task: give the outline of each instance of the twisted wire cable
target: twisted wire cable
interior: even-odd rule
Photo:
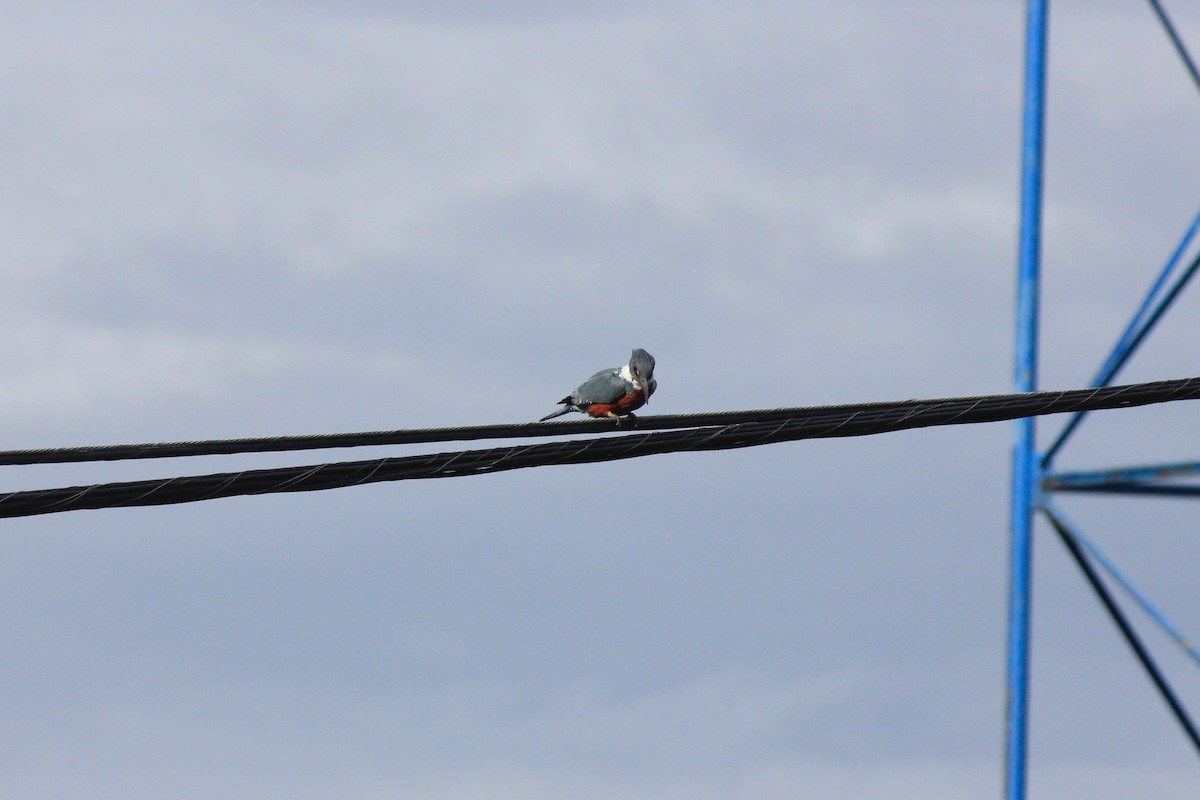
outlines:
[[[860,436],[925,427],[990,422],[1057,413],[1127,407],[1200,398],[1200,377],[1124,386],[964,398],[808,408],[639,418],[637,431],[609,437],[355,461],[15,492],[0,495],[0,517],[16,517],[84,509],[171,504],[245,495],[322,490],[386,481],[457,477],[548,465],[592,463],[674,452],[732,449],[806,439]],[[540,424],[444,430],[471,431],[474,436],[487,429],[502,428],[508,433],[535,427],[590,431],[615,429],[611,422]],[[702,426],[643,433],[646,428],[680,428],[689,421]]]
[[[1078,410],[1092,410],[1091,403],[1113,398],[1116,406],[1152,403],[1188,398],[1195,378],[1170,381],[1088,389],[851,404],[645,416],[616,425],[609,419],[588,419],[572,421],[514,423],[382,431],[131,444],[103,445],[0,451],[0,466],[108,461],[294,451],[443,442],[546,437],[573,434],[666,430],[803,419],[833,423],[840,419],[865,421],[879,414],[977,414],[995,408],[1036,409],[1000,419],[1061,412],[1036,410],[1042,403],[1081,403]],[[964,421],[990,421],[971,418]]]

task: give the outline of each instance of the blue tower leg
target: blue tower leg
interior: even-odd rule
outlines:
[[[1030,614],[1033,514],[1038,488],[1040,468],[1035,448],[1035,419],[1027,418],[1015,422],[1012,463],[1010,571],[1008,644],[1005,796],[1010,800],[1025,800],[1028,717]],[[1014,386],[1016,392],[1034,391],[1037,387],[1037,357],[1044,109],[1048,0],[1027,0],[1024,101]]]

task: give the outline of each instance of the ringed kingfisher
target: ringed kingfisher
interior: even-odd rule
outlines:
[[[619,426],[623,415],[635,419],[632,412],[646,404],[658,385],[653,376],[656,361],[646,350],[639,348],[633,350],[628,364],[620,368],[605,369],[597,372],[559,402],[562,407],[538,421],[545,421],[573,411],[584,413],[597,418],[608,417],[616,420]]]

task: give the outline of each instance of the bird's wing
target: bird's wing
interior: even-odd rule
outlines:
[[[606,404],[615,402],[626,394],[630,388],[630,384],[620,377],[619,370],[613,369],[599,371],[578,387],[572,395],[572,399],[576,404],[586,405],[596,403]]]

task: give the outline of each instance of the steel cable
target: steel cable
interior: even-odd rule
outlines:
[[[569,434],[668,430],[799,419],[871,419],[874,415],[898,413],[932,413],[939,409],[989,409],[1016,403],[1033,408],[1044,402],[1075,402],[1100,397],[1131,398],[1147,394],[1168,399],[1188,399],[1174,395],[1191,390],[1192,379],[1103,388],[837,405],[646,416],[618,427],[610,419],[549,422],[532,422],[366,432],[88,446],[0,451],[0,466],[128,460],[348,448],[442,442],[547,437]],[[1164,401],[1153,399],[1126,403],[1133,405]]]
[[[639,418],[638,427],[679,427],[685,421],[746,418],[750,421],[647,433],[640,430],[620,436],[313,465],[15,492],[0,495],[0,517],[16,517],[83,509],[170,504],[244,495],[332,489],[375,482],[465,476],[547,465],[592,463],[674,452],[732,449],[805,439],[859,436],[932,426],[990,422],[1056,413],[1137,406],[1200,397],[1200,377],[1171,381],[1076,390],[757,412],[731,412]],[[597,430],[595,422],[493,426],[511,430],[545,427]],[[600,423],[611,432],[612,423]]]

